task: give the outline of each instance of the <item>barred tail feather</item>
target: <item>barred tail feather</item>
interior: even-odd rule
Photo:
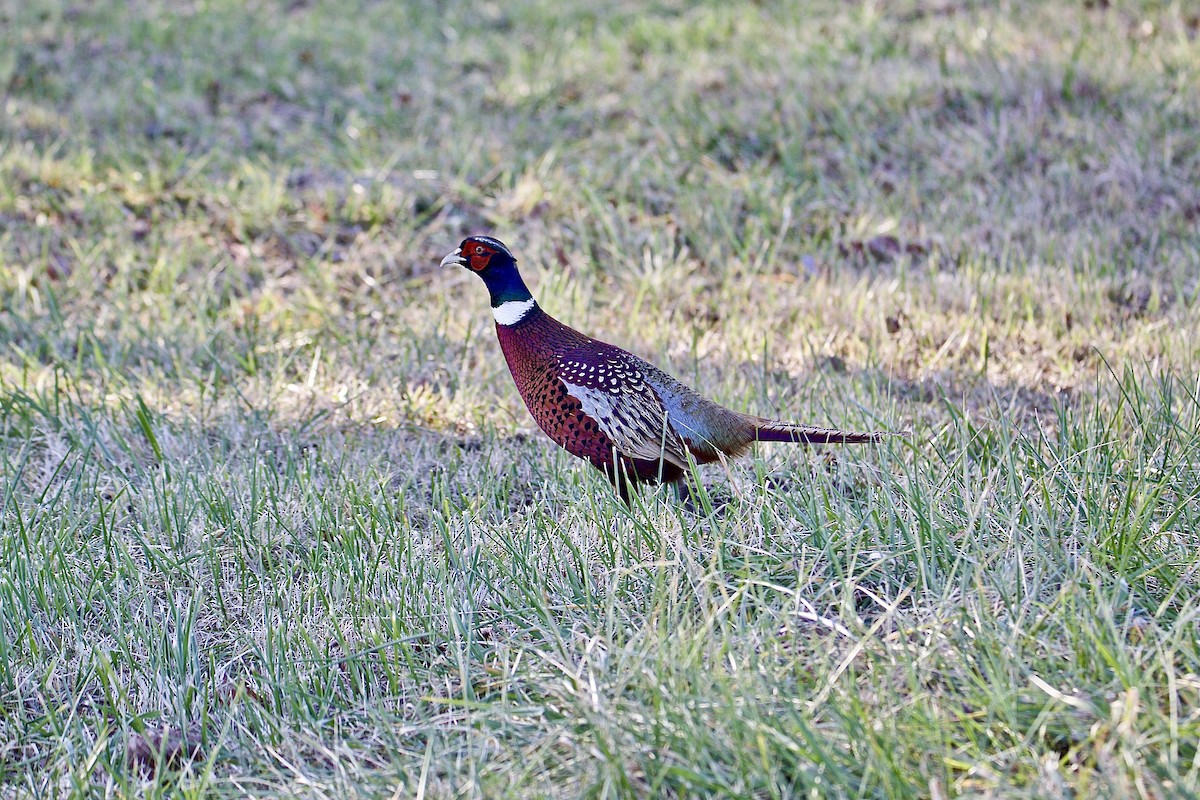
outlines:
[[[787,442],[811,444],[842,444],[878,442],[890,436],[901,435],[896,433],[884,431],[859,432],[809,426],[759,419],[753,421],[755,428],[754,440],[764,442]]]

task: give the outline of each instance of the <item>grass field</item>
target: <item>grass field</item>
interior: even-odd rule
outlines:
[[[1191,2],[898,0],[735,3],[532,2],[0,1],[0,796],[617,797],[1196,797],[1200,792],[1200,17]],[[624,508],[601,477],[537,433],[501,361],[482,285],[437,263],[467,233],[493,233],[513,247],[544,308],[573,326],[631,349],[733,408],[822,425],[911,429],[911,437],[865,448],[818,451],[764,445],[747,461],[704,471],[700,514],[685,513],[662,491]]]

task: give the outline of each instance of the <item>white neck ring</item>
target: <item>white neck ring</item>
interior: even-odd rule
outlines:
[[[514,325],[521,321],[530,311],[534,306],[536,302],[532,299],[520,301],[507,301],[498,306],[492,308],[493,315],[497,324],[508,326]]]

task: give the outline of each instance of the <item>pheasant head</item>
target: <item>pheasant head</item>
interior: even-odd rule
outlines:
[[[534,308],[536,304],[518,271],[515,258],[507,247],[499,240],[486,236],[472,236],[463,240],[458,249],[448,254],[441,262],[442,266],[456,265],[461,266],[479,275],[489,291],[494,316],[498,324],[512,325],[521,320]]]

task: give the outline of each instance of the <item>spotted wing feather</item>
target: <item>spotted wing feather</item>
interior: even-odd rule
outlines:
[[[633,357],[614,347],[590,347],[568,352],[559,357],[559,376],[569,395],[578,400],[585,414],[592,418],[613,443],[621,454],[638,459],[654,460],[663,459],[682,468],[687,464],[686,445],[672,426],[667,411],[658,395],[644,377],[640,366]]]

